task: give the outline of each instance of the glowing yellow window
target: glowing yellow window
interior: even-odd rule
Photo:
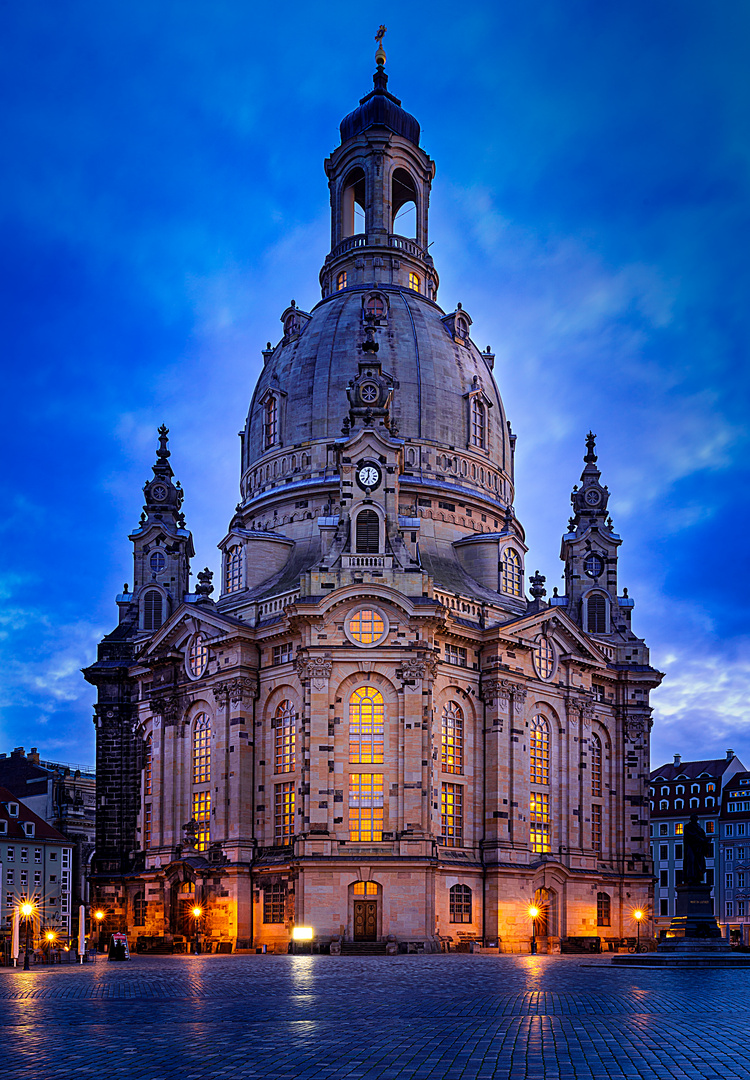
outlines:
[[[591,740],[591,792],[592,796],[597,798],[602,796],[602,745],[598,736],[594,734]]]
[[[418,275],[414,272],[410,272],[408,280],[409,284],[409,288],[417,292],[420,292],[420,279]]]
[[[278,707],[275,714],[275,772],[280,773],[294,771],[296,766],[295,743],[296,714],[291,701],[285,700]]]
[[[210,840],[210,820],[211,796],[209,791],[194,792],[193,799],[193,818],[197,824],[196,836],[197,840],[197,850],[202,851],[207,850]]]
[[[549,784],[550,744],[549,727],[543,716],[537,714],[532,721],[530,736],[530,779],[533,784]]]
[[[454,847],[463,845],[463,815],[462,811],[463,799],[463,790],[461,785],[447,783],[443,783],[441,787],[441,831],[443,845]]]
[[[210,746],[211,732],[210,723],[205,714],[199,714],[195,721],[193,737],[193,782],[198,785],[210,782]]]
[[[347,271],[343,271],[338,274],[337,279],[337,291],[341,291],[347,287]]]
[[[551,825],[550,818],[549,797],[547,793],[530,792],[530,838],[532,850],[537,853],[549,852],[551,848]]]
[[[349,782],[349,833],[351,841],[370,842],[382,840],[384,805],[384,774],[351,774]]]
[[[293,781],[275,785],[275,844],[282,845],[290,843],[294,833],[295,794]]]
[[[455,702],[451,701],[444,707],[442,715],[442,735],[441,764],[444,772],[459,773],[463,772],[463,713],[459,705]]]
[[[384,619],[377,611],[370,609],[362,609],[352,616],[349,625],[349,630],[353,639],[362,644],[372,644],[378,641],[383,635],[385,631]]]
[[[365,686],[354,691],[350,699],[349,710],[350,735],[349,740],[349,762],[355,764],[367,764],[384,763],[384,701],[382,695],[373,687]]]
[[[354,895],[361,896],[377,896],[378,890],[377,882],[369,881],[359,881],[355,883],[353,891]]]

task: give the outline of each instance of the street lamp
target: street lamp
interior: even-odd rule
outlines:
[[[633,917],[635,918],[637,926],[637,952],[640,953],[640,926],[645,914],[643,910],[637,908],[633,913]]]
[[[199,922],[202,916],[203,912],[201,907],[196,905],[192,909],[192,914],[194,921],[194,954],[196,955],[200,953],[199,930]]]
[[[29,970],[30,966],[29,959],[29,952],[30,930],[33,917],[35,910],[35,905],[31,902],[27,901],[21,904],[20,910],[22,915],[26,922],[26,930],[25,949],[23,970]]]
[[[96,920],[97,932],[97,948],[100,953],[102,950],[102,943],[101,939],[102,929],[102,924],[105,918],[105,912],[98,908],[94,913],[94,919]]]
[[[45,934],[45,939],[47,947],[47,963],[51,962],[51,950],[55,941],[56,937],[56,933],[52,930],[48,930]]]
[[[532,921],[531,953],[531,955],[536,955],[537,951],[536,932],[536,920],[540,913],[540,908],[533,904],[528,909],[528,914]]]

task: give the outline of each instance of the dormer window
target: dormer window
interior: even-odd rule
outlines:
[[[264,448],[268,449],[274,446],[278,440],[278,401],[275,395],[272,394],[268,396],[265,404],[264,419]]]
[[[356,521],[356,552],[363,554],[377,554],[379,550],[379,544],[380,524],[378,516],[373,510],[365,509],[358,514]]]
[[[385,300],[381,294],[371,294],[365,298],[363,309],[365,316],[370,319],[380,319],[384,317],[386,313],[386,305]]]
[[[35,834],[35,822],[26,821],[22,823],[22,827],[24,832],[27,837],[33,838]]]
[[[8,831],[8,822],[4,819],[0,819],[0,835],[7,835]]]
[[[8,802],[8,812],[11,817],[18,817],[19,811],[19,804],[16,802]]]
[[[481,449],[485,449],[486,439],[486,409],[483,402],[476,396],[471,399],[471,444]]]
[[[242,588],[242,546],[238,544],[226,550],[226,561],[225,584],[227,593],[232,593],[238,591]]]
[[[522,593],[522,569],[520,556],[514,549],[509,548],[504,551],[502,566],[502,578],[501,583],[503,592],[511,596],[517,597],[521,597]]]

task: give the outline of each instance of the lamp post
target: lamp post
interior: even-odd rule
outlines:
[[[531,955],[536,955],[537,951],[536,932],[536,920],[540,913],[540,908],[532,904],[528,910],[528,914],[531,919],[532,928],[531,947]]]
[[[97,949],[100,953],[102,950],[102,942],[101,938],[102,930],[102,925],[105,918],[104,910],[98,909],[94,913],[94,919],[96,920],[97,932]]]
[[[26,926],[25,949],[23,970],[30,970],[29,955],[30,930],[35,908],[34,904],[28,901],[21,904],[21,913],[26,922]]]
[[[199,923],[203,913],[201,906],[195,906],[192,910],[192,914],[194,921],[194,946],[193,950],[195,955],[200,954],[199,927]]]
[[[636,909],[633,914],[636,921],[637,927],[637,945],[636,949],[637,953],[640,953],[640,930],[641,922],[644,917],[644,911],[640,909]]]

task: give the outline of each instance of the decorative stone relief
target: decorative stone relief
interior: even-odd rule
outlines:
[[[212,690],[217,705],[223,706],[228,702],[237,705],[256,699],[258,695],[258,688],[257,679],[249,676],[239,676],[213,685]]]
[[[319,692],[325,690],[332,672],[332,662],[323,658],[298,658],[295,663],[295,670],[302,683],[310,681],[314,689]]]
[[[159,695],[150,699],[150,706],[153,714],[162,718],[166,727],[174,725],[183,710],[183,700],[179,694],[168,694],[166,695]]]

